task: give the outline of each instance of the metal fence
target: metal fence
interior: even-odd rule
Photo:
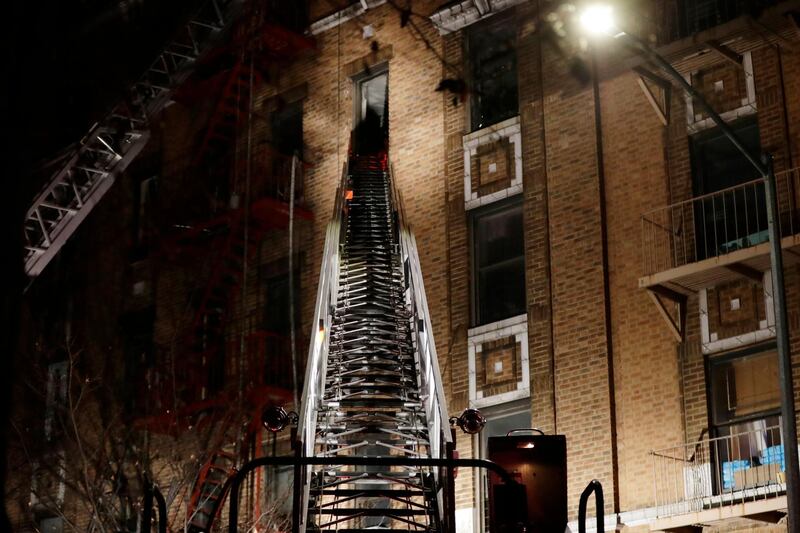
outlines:
[[[715,257],[760,244],[768,241],[764,180],[760,178],[746,183],[679,202],[644,213],[641,218],[643,275],[648,275],[709,258]],[[800,232],[800,221],[797,210],[800,187],[800,169],[796,168],[776,174],[776,184],[779,208],[778,224],[781,238]]]
[[[733,504],[764,499],[777,496],[785,492],[785,466],[780,426],[774,426],[710,439],[651,452],[653,464],[655,506],[659,517],[668,517]]]

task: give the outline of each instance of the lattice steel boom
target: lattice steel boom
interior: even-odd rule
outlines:
[[[24,226],[25,242],[25,272],[32,277],[39,275],[112,185],[116,177],[124,170],[143,148],[149,136],[149,118],[159,112],[170,100],[172,93],[189,75],[198,58],[217,43],[224,31],[236,17],[242,2],[238,0],[206,0],[188,19],[175,36],[163,49],[141,78],[136,81],[123,101],[116,105],[110,113],[94,125],[69,156],[58,162],[56,171],[28,209]]]

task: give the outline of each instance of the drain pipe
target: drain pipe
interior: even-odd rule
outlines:
[[[596,48],[591,49],[591,60],[596,141],[596,154],[600,215],[603,279],[604,309],[604,322],[606,341],[608,376],[608,385],[612,460],[613,500],[613,509],[615,513],[619,513],[619,484],[616,405],[615,396],[614,356],[613,347],[611,315],[611,301],[609,271],[608,236],[605,185],[604,156],[602,134],[599,79]]]
[[[299,409],[298,383],[298,371],[296,345],[295,309],[294,294],[294,247],[293,243],[294,237],[294,220],[295,186],[296,174],[298,157],[296,152],[292,157],[290,177],[289,208],[288,243],[289,253],[288,257],[289,309],[289,315],[292,370],[293,395],[294,409]]]

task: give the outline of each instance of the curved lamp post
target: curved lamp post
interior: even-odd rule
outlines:
[[[712,108],[701,94],[664,58],[660,55],[644,40],[621,30],[615,22],[613,6],[606,4],[592,4],[586,6],[579,12],[578,19],[581,27],[587,35],[596,38],[612,38],[623,42],[628,48],[658,65],[692,98],[731,142],[757,170],[764,180],[770,251],[770,260],[779,366],[782,435],[786,474],[788,517],[788,531],[800,531],[800,472],[798,468],[798,454],[791,356],[789,341],[782,253],[778,224],[778,208],[776,186],[771,155],[764,153],[759,157],[749,151],[735,133]]]

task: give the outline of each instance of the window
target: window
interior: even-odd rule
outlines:
[[[289,304],[289,277],[287,273],[268,278],[266,281],[265,316],[265,327],[266,331],[286,336],[290,335]],[[294,274],[294,303],[295,321],[296,327],[299,323],[299,310],[300,306],[299,297],[299,271]]]
[[[308,25],[309,11],[309,1],[296,1],[288,2],[284,0],[267,0],[265,11],[267,20],[272,23],[299,34],[303,33]]]
[[[303,142],[303,110],[302,99],[297,101],[285,104],[283,107],[273,112],[271,116],[271,127],[273,144],[276,150],[282,154],[290,156],[298,153],[302,158]]]
[[[726,357],[711,361],[712,422],[717,427],[734,425],[739,421],[768,414],[779,411],[780,397],[777,351],[773,350],[765,352],[735,357]]]
[[[724,192],[720,191],[751,181],[759,177],[757,170],[718,128],[691,137],[691,147],[694,196],[712,195],[694,203],[696,258],[701,260],[767,241],[767,225],[763,184],[759,184]],[[730,125],[751,153],[760,155],[760,146],[758,126],[754,118],[749,118]]]
[[[132,259],[135,260],[143,259],[146,255],[152,236],[151,220],[154,210],[154,202],[156,198],[158,187],[158,176],[153,175],[138,182],[135,192],[137,203],[137,208],[133,215],[133,219],[134,239],[135,245],[132,251]]]
[[[363,77],[354,80],[356,92],[354,102],[355,106],[354,113],[354,148],[360,153],[371,153],[385,149],[389,132],[389,96],[388,71],[383,71]]]
[[[62,517],[49,517],[40,520],[39,525],[39,531],[42,533],[63,533],[64,529],[64,525]]]
[[[524,250],[522,222],[522,202],[518,199],[511,202],[498,203],[473,212],[472,219],[473,267],[473,308],[475,325],[491,323],[525,313],[526,296],[525,291]]]
[[[493,17],[489,22],[471,26],[467,31],[467,42],[471,79],[470,107],[471,127],[474,131],[518,115],[518,98],[516,52],[516,29],[513,19],[506,17],[499,18]]]
[[[125,362],[124,392],[124,401],[127,412],[132,413],[137,406],[137,396],[139,392],[145,390],[145,378],[146,370],[154,365],[154,341],[153,343],[155,313],[153,307],[140,311],[130,312],[122,317],[121,324]]]
[[[777,481],[776,473],[784,469],[780,425],[780,395],[777,353],[774,348],[766,351],[752,351],[713,359],[709,362],[710,396],[710,416],[715,438],[713,449],[719,471],[719,490],[737,490],[747,488],[754,482]]]

